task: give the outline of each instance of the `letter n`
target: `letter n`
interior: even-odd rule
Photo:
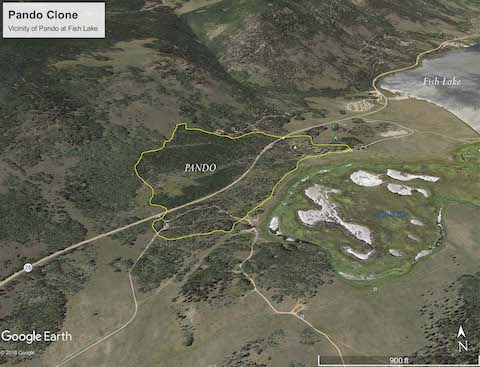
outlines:
[[[463,348],[466,351],[468,351],[468,341],[465,341],[465,344],[461,343],[463,342],[458,341],[458,346],[459,352],[461,352]]]

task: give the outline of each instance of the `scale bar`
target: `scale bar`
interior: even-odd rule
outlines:
[[[319,354],[317,357],[317,366],[320,367],[470,367],[475,366],[480,367],[480,355],[478,355],[478,363],[462,364],[444,364],[440,363],[422,364],[414,364],[416,363],[409,364],[406,357],[402,362],[406,362],[408,363],[386,363],[388,364],[382,363],[377,364],[367,363],[357,363],[353,364],[339,363],[324,363],[326,364],[321,363],[321,357]]]

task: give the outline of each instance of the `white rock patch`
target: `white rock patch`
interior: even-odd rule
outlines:
[[[411,196],[412,194],[413,189],[410,187],[404,185],[392,184],[390,182],[387,186],[387,188],[390,192],[398,194],[404,196]]]
[[[339,223],[343,226],[352,234],[358,239],[367,243],[371,245],[372,243],[371,236],[371,232],[369,228],[365,226],[357,224],[352,223],[348,223],[339,218]]]
[[[411,219],[410,222],[411,223],[417,226],[424,226],[424,223],[416,219]]]
[[[397,257],[401,257],[404,255],[399,251],[394,249],[390,249],[389,252],[392,256]]]
[[[415,261],[416,261],[431,254],[439,244],[438,240],[437,242],[434,246],[430,246],[429,248],[418,253],[415,257]],[[444,236],[444,229],[442,221],[443,217],[443,207],[441,207],[438,214],[437,219],[437,224],[440,230],[441,234],[440,236]]]
[[[315,185],[305,190],[305,194],[318,205],[321,206],[321,210],[298,211],[298,215],[303,224],[312,225],[323,222],[333,222],[342,225],[344,228],[358,239],[365,242],[370,245],[372,244],[371,232],[369,228],[365,226],[353,223],[348,223],[341,218],[336,210],[336,205],[329,200],[328,195],[330,193],[338,193],[338,190],[326,188],[315,184]]]
[[[377,279],[377,277],[373,275],[365,276],[357,276],[342,272],[339,272],[340,276],[341,275],[345,278],[351,280],[372,280]]]
[[[420,193],[425,197],[428,197],[429,195],[427,191],[423,189],[415,188],[416,191]]]
[[[388,185],[387,183],[387,188],[390,192],[398,194],[402,196],[411,196],[414,190],[420,193],[425,197],[428,197],[429,195],[427,191],[423,189],[413,188],[405,185],[395,184],[389,183]]]
[[[275,216],[275,217],[272,218],[269,225],[269,229],[274,232],[276,232],[279,228],[279,218]]]
[[[440,226],[442,226],[443,209],[443,207],[441,207],[438,214],[437,219],[437,224]]]
[[[407,135],[408,133],[408,131],[404,130],[389,130],[391,131],[383,132],[380,135],[383,137],[393,137]]]
[[[427,249],[429,250],[424,250],[418,253],[415,257],[415,261],[419,260],[419,259],[427,256],[433,252],[433,249]]]
[[[410,235],[409,233],[407,237],[412,240],[417,242],[419,241],[418,237],[415,236],[411,234]]]
[[[321,222],[335,222],[331,216],[326,211],[320,210],[309,210],[307,211],[298,211],[298,214],[299,218],[304,224],[312,226]]]
[[[369,251],[369,252],[365,254],[363,253],[357,252],[349,247],[344,247],[345,251],[346,251],[351,254],[357,258],[361,260],[367,260],[374,252],[374,250],[373,249]]]
[[[440,178],[438,177],[422,175],[414,175],[407,173],[391,169],[387,169],[387,174],[388,176],[397,180],[404,181],[409,181],[415,179],[421,179],[425,181],[432,182],[437,182]]]
[[[350,176],[350,179],[356,184],[362,186],[369,187],[373,187],[381,185],[383,182],[379,177],[378,175],[375,175],[365,171],[360,170],[355,172]]]

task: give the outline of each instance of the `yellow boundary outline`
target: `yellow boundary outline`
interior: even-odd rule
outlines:
[[[304,134],[300,135],[291,135],[279,136],[260,131],[253,131],[237,136],[233,136],[207,131],[200,128],[190,128],[185,121],[176,125],[169,139],[165,140],[160,148],[143,151],[134,166],[134,170],[137,177],[150,189],[151,193],[149,201],[149,205],[155,207],[159,207],[165,210],[163,214],[152,222],[151,227],[159,238],[169,241],[173,241],[200,236],[206,236],[218,233],[222,233],[227,234],[233,232],[238,224],[247,219],[251,214],[269,201],[273,196],[277,188],[286,178],[299,169],[300,163],[308,159],[316,158],[332,154],[338,154],[349,153],[354,150],[347,144],[320,144],[314,143],[311,135]],[[208,232],[200,233],[194,233],[187,235],[176,237],[166,237],[162,235],[156,230],[155,225],[157,221],[163,220],[170,210],[163,205],[151,203],[156,193],[154,189],[138,172],[137,168],[143,158],[147,154],[159,152],[165,148],[167,144],[173,140],[178,129],[182,125],[186,131],[196,131],[222,138],[226,138],[232,140],[237,140],[252,135],[261,135],[276,139],[289,139],[308,138],[312,147],[321,147],[330,146],[336,147],[340,146],[348,149],[337,152],[329,152],[306,156],[297,161],[295,168],[285,173],[282,177],[273,187],[269,196],[250,210],[241,218],[234,222],[229,230],[221,229],[216,229]]]

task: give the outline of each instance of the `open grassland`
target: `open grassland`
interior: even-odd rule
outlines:
[[[371,356],[411,355],[419,349],[426,351],[439,347],[449,355],[455,355],[453,348],[441,347],[448,333],[448,343],[455,338],[458,331],[458,323],[452,322],[449,334],[445,329],[438,334],[436,322],[446,316],[444,307],[453,307],[453,311],[462,306],[464,299],[457,299],[464,274],[474,274],[478,272],[478,259],[480,248],[476,227],[479,212],[477,208],[455,204],[446,207],[445,217],[448,234],[445,245],[427,260],[419,263],[408,274],[396,279],[380,280],[354,286],[349,282],[338,280],[330,286],[322,287],[316,297],[307,301],[306,318],[314,320],[327,331],[332,331],[347,355]],[[463,319],[455,319],[459,322],[474,328],[475,323],[470,323]],[[470,311],[470,316],[478,318],[478,308]],[[432,359],[425,359],[424,362],[432,363]],[[381,361],[369,359],[375,364]],[[469,335],[477,335],[472,330]],[[388,363],[388,359],[383,359],[383,363]]]
[[[5,82],[1,96],[3,136],[1,148],[2,214],[9,219],[0,232],[6,246],[5,270],[18,269],[26,259],[16,251],[39,257],[103,230],[138,219],[147,206],[137,205],[139,197],[149,197],[131,170],[140,152],[158,144],[181,118],[208,130],[249,130],[259,121],[277,132],[286,119],[262,118],[272,112],[250,88],[239,84],[237,79],[261,84],[270,82],[233,70],[237,81],[227,74],[210,50],[202,46],[190,29],[169,10],[159,6],[156,11],[110,15],[110,32],[106,40],[63,42],[6,42],[0,63]],[[459,276],[478,272],[478,239],[473,233],[479,216],[461,206],[455,214],[457,222],[449,220],[451,204],[478,203],[478,145],[469,145],[451,156],[459,144],[479,137],[445,111],[417,101],[392,101],[389,107],[359,128],[345,124],[328,128],[327,141],[337,130],[343,138],[362,136],[364,144],[376,140],[380,131],[369,132],[391,119],[415,131],[407,137],[350,154],[348,160],[353,166],[381,173],[386,167],[437,175],[442,181],[424,187],[432,194],[424,205],[382,197],[345,184],[345,158],[332,155],[306,162],[306,172],[321,164],[341,172],[328,183],[340,185],[363,201],[362,208],[349,196],[336,196],[343,215],[370,220],[371,204],[407,206],[431,228],[431,218],[440,205],[446,205],[447,243],[424,262],[399,267],[411,271],[403,277],[360,283],[331,278],[337,260],[314,245],[286,245],[284,240],[271,235],[254,256],[250,269],[261,290],[275,297],[275,303],[307,301],[306,316],[333,336],[350,354],[396,354],[400,348],[408,354],[451,332],[447,311],[433,317],[438,335],[425,335],[421,322],[431,316],[419,310],[436,306]],[[135,268],[134,277],[141,304],[139,314],[125,330],[86,352],[69,365],[123,365],[184,366],[216,364],[224,367],[262,364],[285,367],[314,363],[316,354],[336,355],[324,338],[316,339],[294,320],[275,315],[252,290],[236,266],[247,256],[253,233],[240,225],[241,234],[204,237],[173,242],[155,241]],[[135,309],[127,273],[154,233],[140,227],[99,242],[99,248],[86,247],[19,278],[2,292],[1,327],[15,325],[21,331],[40,328],[73,332],[74,343],[37,344],[37,357],[20,365],[51,366],[128,323]],[[278,144],[253,170],[245,181],[205,204],[213,209],[172,219],[170,231],[193,230],[220,224],[226,217],[242,215],[271,194],[272,186],[310,149],[302,144]],[[459,291],[467,306],[458,314],[475,319],[478,278],[466,275],[449,294]],[[169,195],[177,198],[199,183],[175,178],[165,185]],[[347,80],[361,81],[352,87],[367,88],[368,75],[353,75],[344,68],[333,82],[338,88]],[[406,229],[405,223],[384,222],[380,237]],[[144,4],[116,1],[110,10],[137,10]],[[324,120],[322,111],[309,110],[313,122]],[[424,47],[433,38],[426,35],[415,47]],[[415,234],[428,243],[432,232]],[[286,78],[286,93],[297,88]],[[315,233],[310,242],[316,242],[323,233]],[[234,52],[227,55],[230,61],[239,57]],[[339,238],[345,234],[332,231],[331,236]],[[20,202],[24,210],[11,210]],[[228,156],[233,149],[220,150]]]
[[[278,217],[280,222],[279,229],[284,236],[320,245],[329,250],[337,271],[358,277],[380,278],[385,276],[404,273],[410,270],[416,254],[435,245],[440,235],[437,223],[438,214],[441,207],[450,202],[469,203],[480,206],[480,197],[477,189],[480,178],[480,172],[476,164],[459,159],[461,153],[456,153],[457,160],[448,164],[433,163],[413,164],[387,164],[383,162],[357,162],[351,165],[331,167],[327,166],[318,167],[313,166],[303,170],[282,192],[283,198],[280,205],[265,217],[263,232],[267,233],[271,218]],[[303,225],[298,216],[298,210],[321,209],[305,195],[305,190],[315,184],[340,191],[330,194],[329,198],[337,206],[339,214],[345,221],[363,225],[372,230],[374,254],[364,261],[344,252],[345,247],[353,248],[357,252],[366,253],[370,247],[365,248],[365,243],[357,239],[338,224],[319,223],[312,226]],[[386,176],[387,168],[411,173],[441,177],[437,183],[426,182],[418,179],[405,182],[401,182]],[[381,185],[374,187],[362,187],[351,181],[350,175],[360,169],[378,175],[385,182]],[[425,190],[429,197],[416,192],[411,196],[401,196],[386,189],[385,183],[402,184]],[[480,144],[476,144],[469,150],[473,156],[479,155]],[[390,248],[398,251],[404,256],[396,257],[389,253]],[[411,223],[412,218],[423,222],[424,226],[417,226]],[[402,213],[402,216],[378,215],[387,212]],[[268,234],[271,238],[276,235]]]
[[[330,354],[336,354],[327,340],[310,334],[303,325],[290,318],[274,316],[261,298],[250,292],[251,285],[238,270],[238,265],[246,256],[254,236],[250,230],[232,235],[214,236],[200,240],[192,239],[177,241],[175,246],[186,253],[185,269],[175,271],[166,276],[159,287],[144,289],[138,294],[139,310],[137,317],[125,330],[86,352],[70,362],[70,366],[99,365],[130,365],[141,364],[147,366],[191,366],[197,363],[229,367],[257,363],[286,367],[294,363],[314,363],[318,349]],[[108,272],[108,266],[104,271],[94,274],[82,292],[71,300],[72,308],[84,303],[84,311],[70,314],[67,323],[76,326],[77,330],[87,326],[92,329],[90,333],[82,332],[85,337],[67,349],[59,345],[52,346],[47,353],[49,362],[57,361],[82,345],[87,346],[98,337],[107,333],[107,329],[114,329],[128,318],[134,308],[126,309],[129,300],[126,290],[128,283],[124,272]],[[168,244],[158,239],[145,256],[154,261],[164,258],[168,262]],[[100,320],[93,325],[82,325],[83,316],[89,315],[95,310],[101,313],[109,309],[109,317]],[[112,262],[112,247],[106,245],[99,260]],[[115,290],[104,290],[101,285],[115,280],[118,285]],[[94,292],[105,296],[95,304],[85,302],[95,298]],[[158,263],[145,269],[151,271],[155,268],[167,268],[167,263]],[[141,272],[136,274],[135,280],[142,287],[143,281]],[[25,365],[39,367],[38,360]],[[140,269],[149,263],[138,263]],[[112,324],[113,316],[117,316],[118,321]],[[113,302],[119,307],[107,307]]]
[[[480,318],[480,313],[478,308],[480,287],[480,267],[469,271],[454,281],[447,282],[444,287],[445,296],[427,300],[424,304],[421,311],[426,319],[423,326],[424,332],[428,340],[428,344],[418,352],[415,360],[421,363],[427,362],[444,363],[470,363],[476,360],[480,350],[478,346],[480,338],[479,331],[477,326]],[[478,223],[480,219],[480,211],[476,207],[458,204],[450,206],[447,220],[448,238],[455,247],[468,250],[477,260],[480,246],[480,235],[478,229]],[[458,324],[463,326],[471,347],[468,352],[461,354],[458,350],[457,340]],[[457,255],[453,255],[459,270],[465,271],[463,259]]]
[[[461,162],[465,162],[469,164],[475,165],[479,165],[480,163],[480,153],[479,148],[480,150],[479,144],[469,144],[463,146],[455,152],[455,157],[457,161]]]
[[[190,366],[195,361],[213,362],[223,366],[260,362],[270,365],[290,367],[290,363],[314,364],[317,353],[336,356],[335,350],[321,338],[314,337],[287,316],[274,316],[263,301],[250,292],[251,287],[238,271],[238,264],[247,257],[253,236],[252,232],[242,232],[231,235],[218,235],[171,242],[155,241],[138,264],[134,274],[139,293],[140,310],[138,316],[125,330],[88,351],[79,358],[71,362],[71,366],[125,363],[129,364],[148,363],[157,366]],[[276,236],[260,243],[249,270],[258,283],[258,288],[283,309],[288,310],[300,301],[305,303],[305,317],[333,337],[345,355],[388,355],[403,350],[407,355],[429,344],[422,325],[430,317],[420,312],[421,308],[445,297],[444,284],[455,281],[460,275],[477,272],[475,239],[466,249],[463,242],[452,246],[449,219],[451,202],[466,200],[470,202],[477,200],[473,188],[477,178],[475,161],[469,162],[462,159],[462,154],[438,156],[450,163],[447,168],[440,158],[435,162],[399,163],[372,159],[367,168],[373,172],[383,173],[386,168],[399,168],[417,173],[438,175],[442,179],[434,185],[418,181],[407,183],[412,186],[421,185],[432,193],[431,199],[446,205],[445,216],[448,236],[445,245],[427,259],[421,261],[402,277],[381,279],[368,282],[350,282],[331,276],[334,262],[316,245],[287,244]],[[238,214],[269,192],[276,170],[284,172],[305,147],[299,143],[296,151],[290,141],[286,146],[278,145],[264,163],[260,161],[247,180],[204,205],[227,205],[232,215]],[[124,288],[120,287],[111,296],[121,298],[119,312],[107,318],[108,324],[97,323],[97,338],[123,324],[130,314],[127,282]],[[351,167],[331,162],[328,156],[321,158],[328,162],[319,169],[334,168],[341,172],[340,176],[331,178],[333,184],[351,170],[362,166],[356,155],[377,157],[370,148],[348,156]],[[122,256],[117,249],[106,256],[117,285],[127,277],[124,272],[133,254]],[[88,299],[103,297],[110,275],[98,273],[105,287],[92,287]],[[308,171],[319,166],[308,165],[280,187],[283,192]],[[181,227],[202,218],[186,214],[168,224]],[[48,352],[52,361],[62,360],[67,350],[56,344]],[[75,312],[67,313],[69,325],[81,325],[75,318]],[[281,204],[284,196],[278,195],[273,198],[271,209]],[[291,163],[281,159],[287,150],[294,152]],[[135,236],[126,234],[121,239],[130,243]],[[36,358],[29,366],[41,366],[43,362]],[[88,346],[96,337],[78,343]],[[457,180],[462,181],[456,190],[450,189]],[[472,154],[478,149],[472,144],[468,149]],[[343,206],[354,205],[347,200]],[[461,227],[462,232],[472,231]],[[92,327],[87,322],[82,327]],[[252,223],[258,223],[255,215]],[[104,297],[109,302],[114,298]]]
[[[479,135],[466,124],[448,111],[426,102],[411,99],[389,101],[389,105],[383,110],[368,118],[364,118],[365,125],[384,123],[400,124],[399,129],[411,129],[415,133],[403,136],[393,137],[368,147],[368,149],[359,150],[347,157],[330,155],[316,160],[307,161],[304,165],[326,166],[345,165],[350,163],[374,161],[378,162],[423,163],[442,162],[446,164],[454,159],[454,153],[460,145],[474,142],[480,139]],[[330,131],[334,122],[327,119],[325,127]]]
[[[31,357],[3,358],[0,362],[6,362],[7,366],[13,365],[28,366],[55,366],[70,355],[98,340],[126,322],[133,315],[134,305],[128,274],[135,260],[153,236],[148,226],[138,227],[125,232],[120,236],[114,236],[100,241],[98,247],[89,246],[62,256],[42,267],[34,268],[32,273],[23,275],[19,280],[9,285],[2,295],[1,328],[23,333],[34,330],[40,333],[47,329],[53,333],[67,331],[72,335],[72,341],[60,341],[52,343],[34,343],[30,345],[23,343],[5,344],[4,348],[12,349],[35,350],[35,355]],[[24,363],[18,364],[23,359]]]
[[[252,363],[290,367],[291,362],[308,364],[315,363],[316,355],[335,356],[336,352],[322,338],[312,334],[295,320],[285,316],[272,315],[271,310],[259,297],[249,292],[250,286],[237,271],[238,264],[246,257],[253,235],[250,231],[234,235],[217,236],[203,246],[191,239],[176,242],[176,247],[190,249],[190,254],[196,254],[185,271],[174,271],[155,287],[139,295],[139,315],[127,329],[70,362],[72,366],[125,363],[158,366],[188,366],[199,362],[227,367]],[[355,286],[338,278],[319,286],[310,272],[318,273],[318,253],[312,256],[308,251],[316,251],[313,245],[310,250],[285,246],[283,251],[269,251],[273,244],[260,244],[250,270],[261,290],[271,295],[272,291],[287,295],[273,300],[289,310],[287,303],[305,302],[304,316],[330,334],[346,356],[379,356],[373,362],[385,361],[387,356],[400,354],[411,355],[421,347],[428,346],[430,313],[421,311],[441,301],[447,296],[456,301],[455,293],[461,289],[460,276],[478,271],[477,259],[479,250],[475,229],[478,211],[472,207],[448,205],[444,214],[449,233],[445,245],[427,261],[421,262],[408,274],[400,278],[375,281],[363,286]],[[165,257],[169,250],[160,240],[157,249],[146,257],[154,259]],[[56,345],[49,350],[56,359],[65,352]],[[287,293],[292,284],[302,284],[304,280],[307,292],[301,295],[302,286],[290,288],[294,293]],[[304,268],[290,269],[288,265],[298,265],[295,258],[305,264]],[[117,301],[128,295],[116,292]],[[457,309],[462,302],[447,303]],[[440,320],[443,315],[440,311],[433,320]],[[149,268],[166,268],[166,263]],[[308,255],[304,260],[299,254]]]
[[[91,248],[84,249],[68,256],[60,257],[42,268],[34,269],[32,273],[23,276],[1,291],[2,306],[0,310],[0,329],[9,330],[13,333],[29,333],[33,330],[41,334],[45,331],[49,331],[53,334],[62,331],[70,299],[80,292],[91,278],[96,269],[95,250]],[[49,342],[44,340],[30,344],[23,342],[2,342],[3,350],[18,350],[33,351],[34,355],[0,356],[0,364],[9,366],[16,365],[22,365],[20,362],[38,358],[31,365],[41,366],[40,358],[42,358],[46,349],[53,344],[57,347],[61,346],[63,342]]]
[[[257,363],[282,367],[290,367],[292,362],[314,363],[318,349],[330,354],[336,353],[326,340],[305,337],[305,328],[295,320],[271,315],[270,311],[260,298],[256,298],[253,294],[241,298],[237,303],[218,309],[212,309],[205,305],[200,304],[193,306],[183,304],[173,301],[177,295],[175,286],[169,286],[162,292],[141,305],[138,317],[125,333],[118,334],[115,339],[85,353],[82,358],[71,362],[71,366],[77,367],[86,365],[140,365],[150,367],[190,367],[198,364],[207,366],[211,364],[224,367],[241,366]],[[189,346],[185,345],[184,325],[190,323],[194,326],[194,343]]]

